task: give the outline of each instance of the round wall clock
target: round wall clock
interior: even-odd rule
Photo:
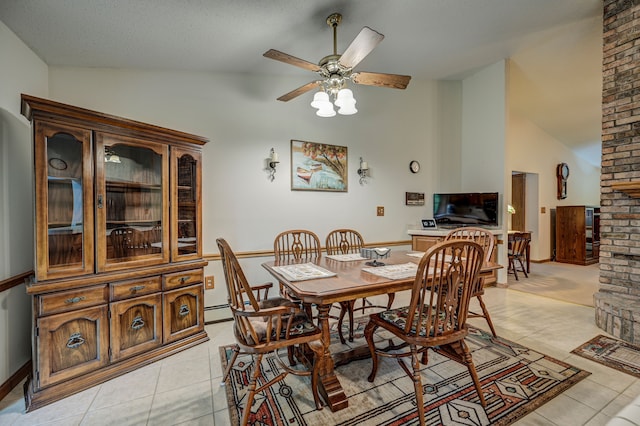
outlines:
[[[59,158],[50,158],[48,162],[51,167],[57,170],[64,170],[68,168],[67,163],[63,160]]]
[[[420,170],[420,165],[418,161],[413,160],[413,161],[410,162],[409,167],[411,172],[414,173],[418,173]]]

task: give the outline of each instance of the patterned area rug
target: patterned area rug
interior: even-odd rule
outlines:
[[[529,413],[589,375],[590,373],[505,339],[495,339],[491,334],[478,329],[472,329],[466,340],[471,350],[487,403],[486,409],[481,406],[466,367],[435,352],[429,351],[429,363],[422,371],[422,380],[425,396],[426,423],[430,425],[508,425]],[[394,359],[380,359],[379,369],[374,384],[366,381],[371,369],[371,359],[356,361],[336,368],[337,374],[348,398],[349,407],[334,413],[326,407],[319,411],[315,410],[309,377],[291,376],[256,395],[249,423],[257,425],[418,425],[413,384]],[[226,383],[231,425],[237,425],[241,416],[252,366],[251,356],[240,355]],[[262,374],[270,379],[279,373],[278,364],[273,356],[262,359]],[[358,325],[352,345],[366,344],[362,334],[367,321],[363,320]],[[349,349],[348,345],[341,345],[334,330],[332,334],[332,352]],[[229,346],[219,348],[225,368],[232,352]],[[383,340],[389,336],[376,336]]]
[[[577,348],[571,352],[575,354],[640,378],[640,348],[624,341],[602,335],[601,334]]]

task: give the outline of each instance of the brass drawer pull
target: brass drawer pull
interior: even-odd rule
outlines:
[[[184,276],[180,278],[179,281],[183,284],[189,280],[190,280],[191,276]]]
[[[65,303],[70,304],[77,303],[85,299],[85,296],[77,296],[72,298],[66,299]]]
[[[85,340],[80,333],[75,333],[70,336],[70,337],[66,345],[69,348],[73,349],[78,347],[85,343]]]
[[[131,287],[130,290],[131,293],[134,293],[144,289],[147,286],[143,285],[136,285],[138,286]]]
[[[186,304],[182,304],[180,307],[179,314],[180,317],[183,317],[189,314],[190,312],[189,308]]]
[[[145,324],[144,321],[141,316],[136,316],[133,320],[131,326],[132,329],[137,330],[144,327]]]

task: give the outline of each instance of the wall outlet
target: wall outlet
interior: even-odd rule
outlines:
[[[214,289],[214,276],[206,276],[205,279],[205,289]]]
[[[377,209],[377,216],[384,216],[384,207],[382,206],[378,206]]]
[[[541,214],[545,214],[546,212],[546,207],[541,207]]]

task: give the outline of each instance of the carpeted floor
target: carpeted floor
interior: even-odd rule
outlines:
[[[513,274],[508,274],[508,288],[568,302],[588,306],[593,306],[593,295],[598,291],[599,281],[599,264],[585,266],[554,262],[547,262],[543,263],[532,263],[528,279],[521,272],[517,273],[520,280],[516,280]]]
[[[571,351],[575,354],[640,378],[640,347],[631,344],[622,340],[602,335],[600,335]]]
[[[460,425],[506,425],[514,422],[564,391],[590,374],[582,370],[520,345],[500,338],[496,339],[482,330],[473,329],[467,338],[484,392],[487,408],[481,406],[466,367],[434,352],[430,352],[428,366],[422,369],[427,424]],[[418,424],[413,384],[394,360],[382,359],[376,379],[372,384],[366,380],[371,368],[371,360],[366,359],[336,368],[337,374],[349,401],[347,408],[334,413],[327,408],[319,411],[315,410],[308,377],[287,376],[285,380],[256,395],[249,424],[270,425],[282,424],[293,425],[371,425]],[[249,355],[238,359],[226,384],[231,424],[236,425],[244,407],[243,403],[252,363]],[[262,361],[263,376],[272,377],[278,373],[278,363],[272,358]],[[363,344],[362,333],[366,321],[361,321],[356,332],[356,344]],[[220,347],[223,369],[230,355],[230,347]],[[332,351],[338,351],[342,345],[332,344]]]

